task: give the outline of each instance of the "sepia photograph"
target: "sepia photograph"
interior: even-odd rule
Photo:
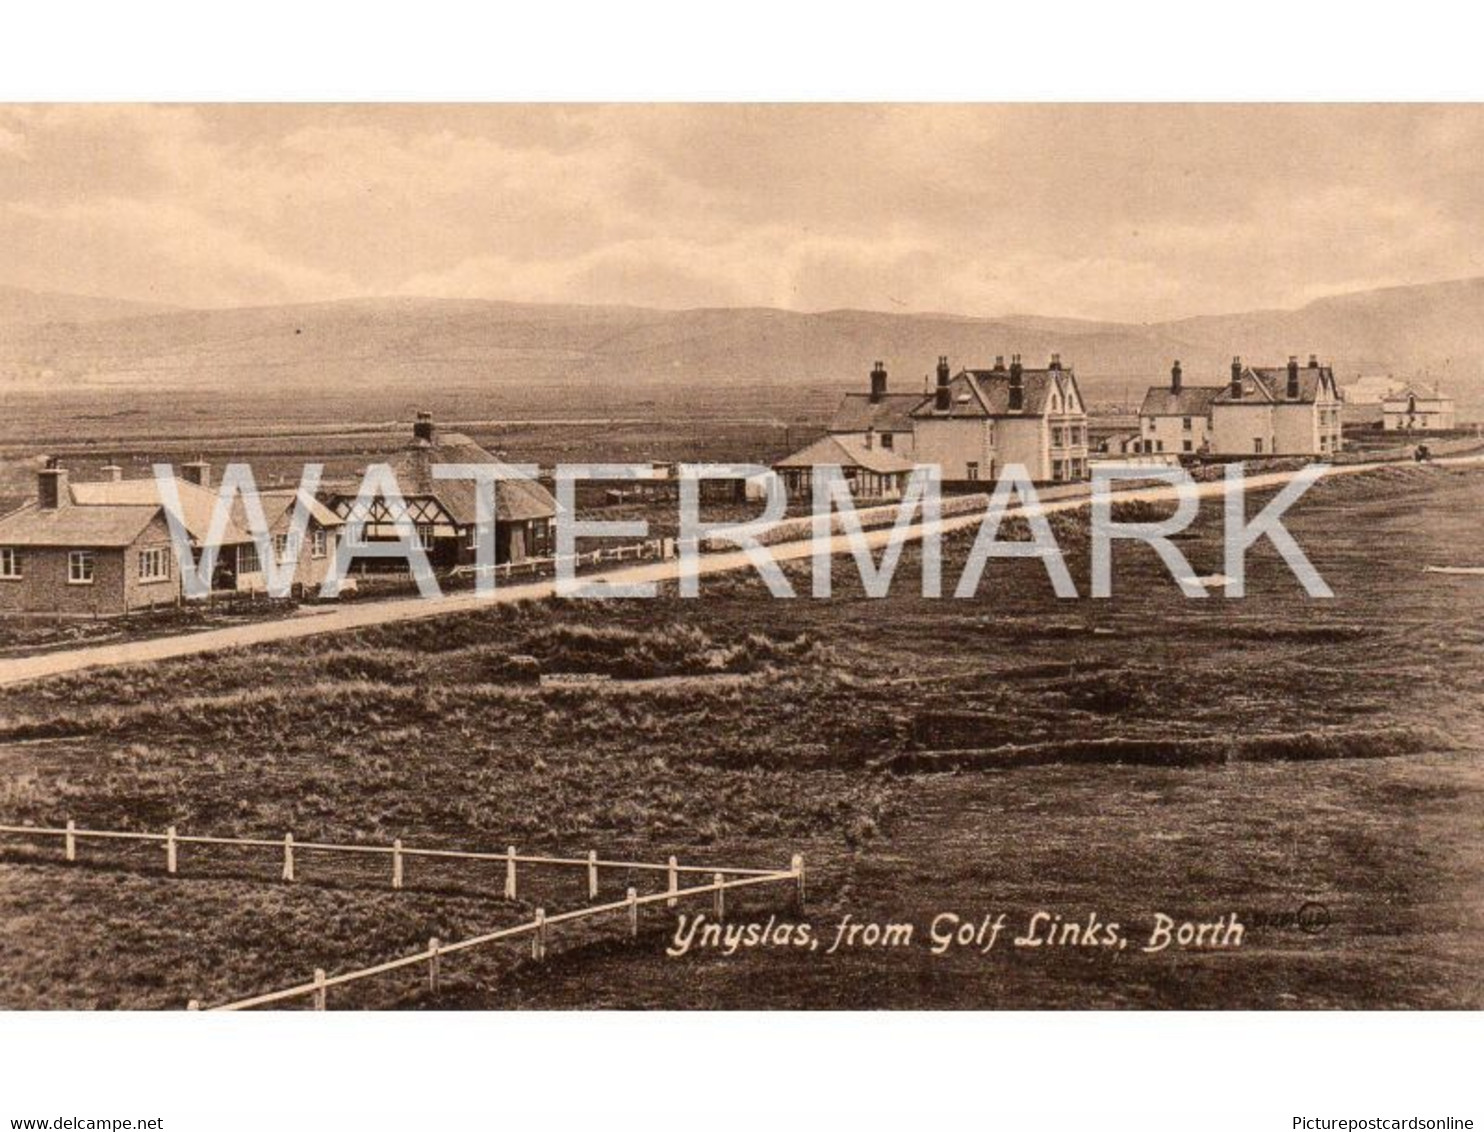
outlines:
[[[63,1043],[77,1011],[170,1028],[153,1048],[233,1064],[224,1042],[295,1034],[272,1058],[297,1078],[342,1035],[421,1045],[546,1018],[576,1038],[635,1012],[780,1038],[807,1061],[799,1016],[866,1018],[882,1041],[946,1041],[961,1016],[1005,1034],[1016,1016],[1175,1047],[1189,1011],[1234,1034],[1249,1013],[1478,1017],[1484,982],[1484,102],[892,98],[653,98],[297,97],[19,98],[0,100],[0,1015]],[[1473,1128],[1455,1090],[1412,1090],[1356,1111],[1267,1109],[1274,1129]],[[13,1128],[165,1128],[164,1106],[64,1102],[5,1110]],[[702,1035],[684,1044],[738,1090],[745,1073]],[[1088,1027],[1130,1015],[1169,1022],[1143,1039]],[[451,1123],[464,1083],[417,1110]],[[199,1018],[243,1012],[271,1031]]]
[[[1484,876],[1483,670],[1484,294],[1479,238],[1484,113],[1469,106],[170,106],[13,106],[0,112],[4,505],[0,525],[0,861],[6,910],[0,1002],[23,1009],[1480,1007]],[[1100,176],[1065,176],[1068,155],[1096,149]]]

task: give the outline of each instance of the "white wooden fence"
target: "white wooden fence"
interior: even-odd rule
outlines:
[[[508,562],[489,567],[465,564],[451,568],[450,575],[455,577],[491,574],[498,580],[519,576],[532,576],[556,570],[559,565],[570,564],[574,570],[589,566],[628,561],[665,560],[676,555],[675,539],[661,538],[625,546],[601,548],[582,554],[525,559],[518,562]]]
[[[497,863],[504,867],[504,899],[518,900],[520,865],[584,869],[588,900],[599,898],[601,870],[665,874],[666,888],[641,896],[630,886],[623,900],[591,905],[549,916],[539,906],[532,921],[451,944],[432,938],[427,949],[414,955],[329,977],[317,969],[314,981],[213,1008],[238,1011],[313,994],[315,1009],[324,1009],[326,988],[427,962],[430,989],[437,990],[440,957],[501,941],[530,935],[533,959],[545,959],[550,926],[620,911],[626,912],[630,936],[638,934],[638,909],[661,902],[673,909],[680,900],[713,893],[715,916],[725,917],[725,892],[755,885],[793,882],[796,906],[802,912],[805,889],[803,856],[795,855],[786,870],[680,864],[673,855],[664,863],[602,859],[594,849],[583,857],[553,857],[518,853],[514,845],[501,852],[411,847],[396,838],[390,845],[348,844],[296,840],[290,831],[282,840],[180,834],[174,825],[161,832],[84,829],[69,819],[63,827],[0,825],[0,836],[61,838],[64,861],[78,862],[80,841],[93,840],[157,843],[165,852],[167,874],[178,874],[184,845],[272,849],[281,855],[283,881],[292,882],[300,876],[297,855],[307,853],[377,855],[389,858],[391,888],[404,888],[408,858],[432,858]],[[709,883],[680,888],[681,875],[710,874]]]
[[[439,987],[443,957],[492,944],[530,937],[531,958],[538,962],[546,959],[551,929],[557,925],[614,913],[624,914],[630,939],[639,935],[639,908],[664,901],[670,907],[680,900],[712,894],[716,919],[725,918],[725,894],[740,888],[787,882],[795,887],[795,907],[802,912],[804,896],[804,871],[802,857],[795,855],[789,869],[770,872],[727,870],[714,872],[711,883],[678,889],[672,888],[640,896],[632,886],[627,889],[624,899],[550,915],[538,907],[531,921],[448,944],[432,937],[425,950],[375,965],[332,975],[316,968],[312,981],[208,1008],[217,1011],[241,1011],[309,997],[315,1010],[326,1010],[328,989],[426,963],[428,989],[435,993]],[[727,880],[726,872],[751,872],[751,874]],[[187,1009],[203,1010],[198,1000],[191,1000]]]

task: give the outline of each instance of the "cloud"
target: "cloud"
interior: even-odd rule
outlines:
[[[1014,311],[1138,320],[1292,304],[1356,281],[1416,282],[1483,272],[1484,111],[1477,107],[1377,106],[502,106],[0,107],[0,234],[9,250],[0,278],[15,285],[161,299],[188,305],[277,302],[384,293],[675,306],[750,304],[812,309],[858,307],[990,314]]]

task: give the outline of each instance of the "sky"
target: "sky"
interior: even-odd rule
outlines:
[[[0,285],[214,308],[390,295],[672,307],[731,306],[1041,315],[1136,321],[1299,305],[1326,294],[1484,274],[1484,106],[982,105],[501,105],[475,106],[137,105],[0,106]]]

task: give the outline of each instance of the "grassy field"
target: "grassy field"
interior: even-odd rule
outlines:
[[[1407,466],[1319,484],[1292,514],[1291,528],[1338,596],[1311,601],[1269,548],[1253,551],[1246,601],[1184,600],[1149,552],[1119,547],[1112,599],[1057,602],[1038,563],[996,562],[972,600],[914,597],[915,550],[905,552],[893,597],[869,601],[838,559],[834,601],[771,601],[746,577],[707,579],[703,600],[533,605],[136,669],[99,672],[0,692],[0,814],[5,820],[274,836],[499,848],[776,866],[801,851],[810,862],[810,919],[821,948],[765,947],[664,957],[674,918],[654,910],[637,947],[606,941],[600,929],[566,930],[540,970],[505,949],[448,963],[445,991],[430,1000],[411,974],[344,994],[340,1006],[611,1007],[1484,1006],[1484,712],[1484,581],[1422,572],[1423,565],[1476,565],[1483,472]],[[166,880],[158,849],[84,848],[89,867],[59,865],[57,847],[9,842],[0,861],[0,1006],[165,1006],[244,995],[303,980],[316,965],[336,971],[517,920],[530,908],[500,902],[495,875],[431,865],[395,895],[378,873],[315,864],[299,887],[278,883],[274,858],[199,850]],[[1118,920],[1129,946],[931,950],[934,917],[1004,914],[1015,932],[1041,908],[1070,921]],[[1236,913],[1247,926],[1240,948],[1142,952],[1156,913],[1184,922]],[[827,949],[842,916],[914,925],[910,947]],[[1213,504],[1182,547],[1200,575],[1222,569],[1219,516]],[[787,915],[781,895],[758,891],[728,905],[739,921]],[[582,901],[570,878],[548,877],[522,895],[556,908]],[[1060,522],[1074,579],[1086,590],[1085,540],[1072,520]],[[542,672],[606,673],[607,684],[537,685],[527,655]],[[951,539],[944,571],[950,591],[968,540]],[[1306,901],[1327,908],[1325,923],[1292,921]]]

